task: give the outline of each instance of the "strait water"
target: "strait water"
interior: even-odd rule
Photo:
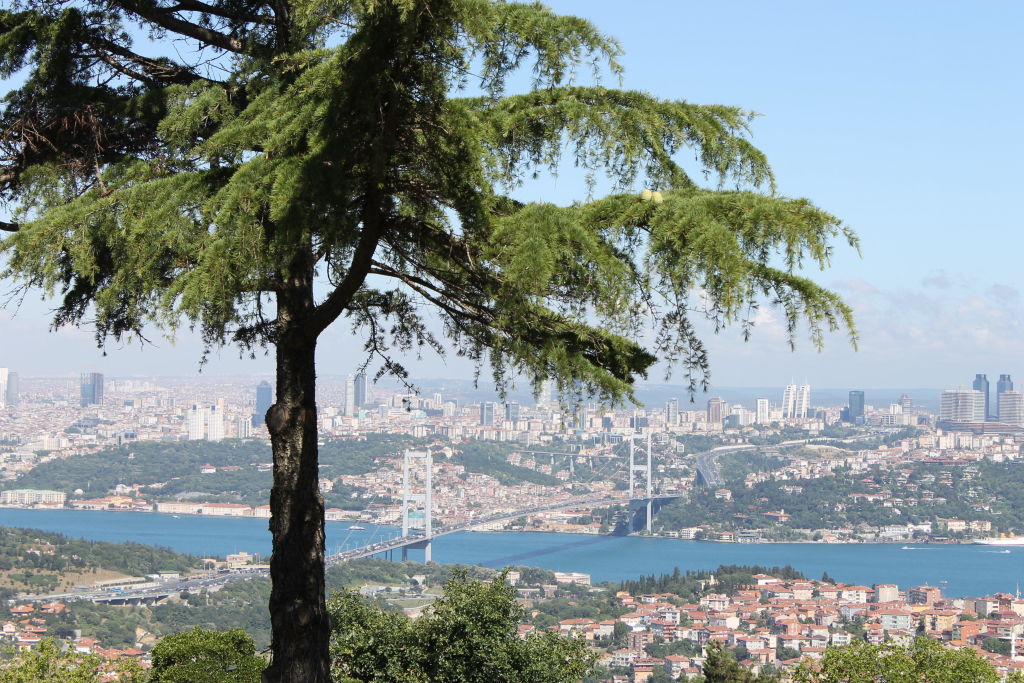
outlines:
[[[836,580],[856,584],[895,583],[904,588],[925,584],[940,586],[949,597],[978,596],[1003,591],[1013,593],[1024,580],[1024,547],[1009,548],[1009,554],[1000,548],[970,545],[931,545],[909,544],[909,550],[898,544],[726,544],[653,538],[505,532],[483,533],[464,532],[441,537],[434,542],[433,559],[439,562],[478,565],[498,568],[509,565],[530,565],[558,571],[590,572],[594,581],[620,580],[681,569],[712,569],[723,564],[791,565],[813,579],[827,571]],[[221,556],[241,550],[268,556],[271,545],[267,519],[163,515],[148,513],[0,508],[0,526],[35,528],[85,539],[118,542],[130,541],[166,546],[178,551],[203,556]],[[400,534],[394,527],[365,524],[366,530],[349,530],[350,522],[328,522],[326,543],[330,552],[357,547]],[[422,560],[422,551],[410,551],[410,559]]]

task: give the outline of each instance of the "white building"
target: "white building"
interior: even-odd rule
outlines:
[[[784,392],[783,401],[783,414],[784,418],[799,418],[804,419],[808,417],[810,405],[810,385],[806,384],[799,386],[795,384],[788,384]]]
[[[765,425],[770,424],[769,401],[767,398],[758,398],[756,401],[755,420],[757,424]]]
[[[985,397],[982,391],[972,390],[956,389],[942,392],[940,404],[940,420],[955,422],[985,422]]]
[[[1005,390],[999,394],[998,401],[998,409],[999,421],[1005,423],[1020,426],[1024,426],[1024,393],[1012,390]]]
[[[347,375],[345,383],[345,388],[343,410],[344,416],[352,417],[357,414],[355,382],[355,377],[352,375]]]
[[[225,431],[224,412],[221,404],[210,408],[208,412],[207,421],[207,439],[210,441],[219,441],[225,439]]]
[[[8,381],[9,381],[9,368],[0,368],[0,409],[6,405]]]
[[[206,438],[207,421],[210,408],[196,404],[193,404],[191,408],[186,411],[187,431],[187,440],[202,440]]]

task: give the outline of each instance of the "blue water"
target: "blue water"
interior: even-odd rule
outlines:
[[[1024,548],[1011,548],[1008,554],[986,546],[958,545],[929,546],[913,545],[916,550],[903,550],[901,545],[881,544],[832,545],[818,544],[723,544],[636,537],[591,536],[542,533],[478,533],[464,532],[441,537],[434,542],[433,560],[446,563],[478,564],[486,566],[531,565],[558,571],[578,571],[590,573],[595,581],[630,579],[642,575],[692,569],[712,569],[723,564],[791,565],[814,579],[827,572],[837,580],[856,584],[895,583],[904,588],[922,584],[940,585],[948,596],[978,596],[1002,591],[1013,592],[1024,579]],[[0,526],[36,528],[88,539],[118,542],[128,541],[167,546],[175,550],[203,556],[221,556],[242,550],[268,556],[271,548],[268,520],[159,515],[144,513],[0,508]],[[326,527],[329,552],[356,547],[398,535],[399,531],[393,527],[364,524],[365,530],[349,530],[349,522],[329,522]],[[422,559],[422,551],[410,551],[410,559]]]

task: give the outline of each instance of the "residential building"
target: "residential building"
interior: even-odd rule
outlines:
[[[707,422],[714,424],[721,424],[729,412],[729,407],[727,402],[721,397],[713,397],[708,401],[707,408]]]
[[[1024,426],[1024,393],[1011,390],[1005,390],[998,393],[998,417],[1000,422],[1020,426]]]
[[[770,423],[770,406],[768,398],[757,398],[756,400],[755,421],[757,424],[766,425]]]
[[[783,397],[783,417],[789,419],[798,418],[802,419],[808,417],[810,405],[810,386],[806,384],[799,386],[791,383],[786,387]]]
[[[941,392],[939,421],[970,423],[985,422],[986,408],[987,403],[986,394],[979,390],[971,390],[955,389]],[[978,376],[984,378],[983,374]],[[975,384],[979,384],[976,379]]]

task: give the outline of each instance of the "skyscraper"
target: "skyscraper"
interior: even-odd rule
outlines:
[[[798,386],[794,384],[788,384],[784,392],[783,401],[783,418],[807,418],[810,405],[810,386],[806,384]]]
[[[863,423],[865,415],[865,400],[863,391],[854,390],[849,392],[848,409],[848,415],[850,423],[859,424]]]
[[[222,405],[217,405],[209,408],[207,414],[206,437],[209,441],[219,441],[225,439],[225,432],[224,411]]]
[[[710,423],[722,423],[729,412],[729,407],[727,402],[721,397],[713,397],[708,401],[707,408],[707,421]]]
[[[0,407],[4,407],[7,403],[7,392],[10,379],[9,368],[0,368]]]
[[[360,372],[355,375],[354,392],[355,407],[360,408],[367,403],[367,380],[365,372]]]
[[[1000,396],[1006,391],[1013,391],[1014,387],[1010,374],[1001,374],[997,383],[997,392],[995,404],[998,411],[999,411],[1000,401]],[[997,418],[1001,421],[1005,421],[1002,416],[1001,412],[997,412]]]
[[[904,393],[900,395],[899,404],[902,409],[903,414],[908,415],[913,414],[914,410],[913,401],[911,397]]]
[[[257,427],[265,424],[265,420],[266,414],[273,402],[273,394],[271,386],[267,381],[262,381],[256,388],[256,400],[255,411],[252,418],[252,426]]]
[[[957,389],[942,391],[940,405],[940,421],[975,423],[985,421],[985,396],[980,390],[970,390]]]
[[[674,398],[666,402],[666,426],[676,426],[679,422],[679,406],[678,399]]]
[[[766,425],[770,423],[769,402],[768,398],[756,398],[756,405],[755,420],[757,424]]]
[[[208,407],[193,404],[191,408],[186,411],[186,418],[187,440],[202,440],[206,438],[207,422],[209,411]]]
[[[520,421],[520,404],[517,402],[512,402],[504,404],[504,417],[505,421],[513,422],[514,423]]]
[[[537,398],[537,406],[543,408],[549,408],[553,400],[553,382],[550,380],[544,380],[541,385],[538,397]]]
[[[481,426],[494,426],[495,410],[495,404],[490,402],[482,402],[480,405],[480,419],[479,421]]]
[[[94,373],[82,373],[80,380],[80,407],[86,407],[92,405],[102,405],[104,396],[104,377],[102,373]]]
[[[1024,393],[1015,391],[1011,389],[1006,389],[998,392],[998,401],[999,421],[1005,423],[1020,426],[1024,426]]]
[[[989,382],[985,374],[976,374],[976,376],[972,386],[973,390],[980,392],[983,396],[984,408],[984,417],[983,421],[990,419],[992,415],[990,408],[990,399]]]
[[[346,377],[345,385],[343,407],[343,414],[350,417],[357,415],[356,401],[355,378],[352,374]]]
[[[6,390],[6,404],[10,406],[17,405],[20,403],[19,373],[11,371],[13,372],[9,372]]]

